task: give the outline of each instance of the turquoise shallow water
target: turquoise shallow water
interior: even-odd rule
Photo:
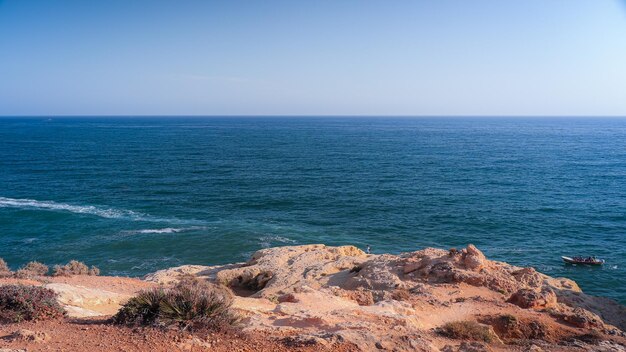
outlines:
[[[99,266],[105,274],[138,275],[179,264],[214,264],[246,260],[254,251],[264,247],[308,243],[371,245],[374,252],[403,252],[430,246],[449,248],[474,243],[491,258],[536,268],[548,274],[573,278],[588,293],[612,297],[626,304],[626,119],[365,118],[1,118],[0,123],[0,255],[14,267],[34,259],[51,264],[77,259]],[[562,265],[560,255],[596,255],[608,261],[604,268],[583,268]]]

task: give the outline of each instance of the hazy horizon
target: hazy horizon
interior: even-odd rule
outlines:
[[[624,0],[536,0],[509,3],[495,0],[459,1],[325,1],[306,3],[282,1],[190,1],[182,3],[161,0],[128,2],[117,0],[100,3],[63,0],[53,2],[0,0],[0,75],[0,116],[358,116],[435,117],[439,116],[540,117],[626,117],[626,20]]]
[[[198,114],[194,115],[174,114],[161,115],[147,114],[138,114],[134,115],[130,114],[105,115],[89,114],[59,115],[51,114],[40,114],[36,115],[0,115],[0,119],[22,118],[26,119],[31,118],[48,118],[52,119],[77,118],[93,119],[102,118],[197,118],[330,118],[356,118],[354,119],[366,118],[428,119],[442,118],[459,119],[496,119],[500,118],[513,119],[626,119],[626,115],[363,115],[353,115],[321,114],[317,115],[305,114],[250,114],[246,115],[232,114]]]

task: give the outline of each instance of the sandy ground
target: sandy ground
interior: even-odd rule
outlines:
[[[154,283],[144,281],[137,278],[102,276],[94,276],[78,275],[76,276],[57,276],[59,277],[52,276],[38,277],[30,279],[4,278],[0,278],[0,285],[13,284],[36,285],[43,285],[51,283],[59,283],[105,290],[116,292],[116,293],[132,295],[140,290],[155,286]]]

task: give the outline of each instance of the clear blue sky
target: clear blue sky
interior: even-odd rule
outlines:
[[[626,7],[623,0],[499,0],[359,1],[327,0],[303,1],[166,1],[112,0],[102,1],[0,0],[0,115],[123,114],[239,114],[458,115],[626,115]]]

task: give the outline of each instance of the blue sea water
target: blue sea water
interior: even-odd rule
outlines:
[[[430,246],[449,248],[474,243],[490,258],[535,268],[550,275],[574,278],[587,293],[611,297],[626,304],[626,119],[572,118],[117,118],[32,118],[0,118],[0,255],[14,268],[34,259],[51,264],[77,259],[101,268],[105,274],[136,276],[180,264],[216,264],[246,260],[254,251],[266,247],[306,243],[370,245],[375,253],[411,251]],[[607,260],[603,268],[563,266],[560,255],[596,255]]]

